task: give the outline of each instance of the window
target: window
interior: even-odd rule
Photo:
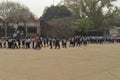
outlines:
[[[5,29],[0,26],[0,37],[4,37],[5,35]]]
[[[27,30],[28,33],[37,33],[37,28],[35,27],[28,27]]]
[[[35,26],[35,23],[28,23],[25,25],[30,26]]]
[[[23,22],[19,22],[18,25],[19,26],[24,26],[24,23]]]
[[[11,23],[8,23],[8,26],[13,26],[15,24]]]

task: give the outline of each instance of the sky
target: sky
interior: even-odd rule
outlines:
[[[18,2],[26,6],[30,9],[31,13],[32,11],[33,13],[34,14],[38,17],[42,16],[43,12],[45,8],[45,7],[53,5],[53,1],[55,6],[57,4],[62,0],[0,0],[0,2],[3,1],[11,1]],[[114,4],[120,6],[120,0],[118,0],[117,3]]]
[[[31,13],[32,11],[33,13],[34,14],[38,17],[42,16],[43,12],[45,8],[45,7],[53,5],[53,1],[54,1],[54,5],[58,4],[61,0],[0,0],[0,2],[3,1],[11,1],[18,2],[26,6],[30,9]]]

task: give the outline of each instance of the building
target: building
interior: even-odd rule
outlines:
[[[5,36],[5,30],[4,23],[3,19],[0,18],[0,36]]]
[[[109,33],[111,36],[120,36],[120,27],[114,26],[110,28]]]
[[[17,33],[17,36],[22,37],[33,37],[37,34],[38,34],[43,37],[69,37],[73,36],[73,29],[74,31],[72,24],[72,23],[74,19],[71,17],[67,17],[53,20],[49,21],[45,21],[42,17],[38,19],[35,18],[31,15],[29,18],[25,19],[21,16],[20,16],[16,19],[9,17],[5,19],[4,20],[0,18],[0,37],[11,37],[11,36],[15,37]]]
[[[0,37],[9,37],[13,35],[14,34],[19,34],[19,36],[25,36],[23,37],[28,36],[35,36],[35,34],[37,34],[41,35],[41,30],[40,32],[41,28],[40,30],[41,26],[40,28],[40,22],[42,19],[41,18],[39,19],[34,18],[31,14],[31,16],[29,18],[25,19],[21,16],[20,16],[16,19],[14,19],[10,17],[9,17],[4,20],[0,18]]]

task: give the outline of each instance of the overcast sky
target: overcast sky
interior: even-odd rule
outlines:
[[[55,5],[59,3],[61,0],[1,0],[0,1],[9,1],[20,2],[20,3],[25,5],[26,6],[38,17],[40,17],[43,13],[45,7],[48,6],[53,5],[53,1],[54,1],[54,3]],[[120,5],[120,0],[118,0],[118,3],[117,1],[116,5]]]

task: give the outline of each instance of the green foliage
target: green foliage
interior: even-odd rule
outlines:
[[[25,7],[27,6],[22,5],[19,3],[6,1],[2,1],[1,3],[0,1],[0,17],[4,19],[9,17],[13,17],[14,18],[21,16],[20,15],[24,17],[24,18],[28,18],[31,14],[32,15],[34,14],[28,9],[30,8]]]
[[[116,26],[120,27],[120,18],[116,24]]]
[[[91,26],[92,27],[93,26],[93,22],[88,18],[82,18],[75,21],[77,22],[73,23],[76,25],[76,31],[81,33],[83,35],[87,34],[87,33]]]
[[[95,30],[99,30],[103,31],[104,34],[109,28],[109,26],[111,26],[115,25],[118,20],[118,16],[120,15],[119,12],[120,8],[119,10],[119,7],[113,5],[112,3],[118,0],[64,0],[64,2],[65,6],[66,6],[74,13],[75,13],[74,15],[79,17],[76,18],[80,18],[83,22],[83,23],[80,22],[82,26],[84,22],[83,18],[84,19],[85,18],[89,18],[93,24],[92,28]]]
[[[71,12],[66,8],[68,7],[62,6],[53,6],[46,8],[44,11],[43,15],[44,19],[49,20],[55,19],[63,17],[71,16],[72,15]]]

